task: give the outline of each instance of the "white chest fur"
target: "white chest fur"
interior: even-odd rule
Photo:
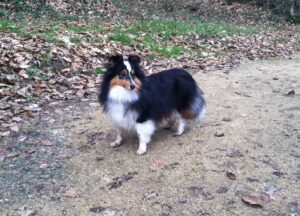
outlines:
[[[132,91],[125,89],[121,87],[118,86],[111,89],[108,98],[107,109],[107,113],[111,119],[116,125],[124,130],[131,131],[135,130],[135,128],[137,117],[137,113],[134,111],[128,109],[130,103],[136,101],[138,98],[138,94]]]
[[[107,108],[107,113],[110,117],[111,119],[116,125],[124,130],[126,130],[130,131],[135,130],[135,126],[137,117],[137,113],[128,109],[128,105],[119,102],[115,102],[111,101],[113,102],[109,102]]]

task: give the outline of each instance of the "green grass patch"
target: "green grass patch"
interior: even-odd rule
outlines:
[[[25,25],[25,23],[16,23],[10,20],[6,19],[2,19],[2,21],[0,18],[0,31],[7,32],[17,33],[20,32]]]
[[[141,35],[139,34],[144,33],[153,34],[162,38],[168,41],[171,37],[180,35],[184,35],[190,32],[191,32],[190,26],[186,25],[186,23],[184,23],[176,21],[170,21],[154,20],[151,20],[147,21],[140,21],[133,24],[133,26],[127,31],[129,32],[136,35]]]
[[[109,36],[109,40],[114,41],[121,42],[128,45],[131,45],[133,41],[127,34],[122,32],[117,32],[119,33],[114,33]]]
[[[191,53],[190,48],[185,48],[179,44],[173,41],[174,38],[179,37],[186,37],[187,39],[191,38],[195,35],[205,38],[208,37],[217,37],[232,36],[238,34],[245,34],[256,33],[258,29],[251,28],[247,28],[243,26],[236,26],[223,23],[207,22],[201,23],[177,21],[173,20],[144,20],[138,21],[126,25],[118,26],[113,29],[109,39],[115,41],[130,45],[135,45],[139,49],[149,49],[154,55],[159,54],[165,57],[179,56],[185,53]],[[193,52],[193,55],[201,56],[201,52]]]
[[[28,96],[27,99],[27,101],[31,103],[35,103],[36,102],[38,98],[33,96]]]
[[[29,78],[38,77],[44,81],[50,80],[49,79],[46,75],[38,73],[35,69],[31,68],[28,68],[27,71],[26,71],[29,77]]]
[[[53,43],[59,46],[64,46],[64,42],[59,39],[59,36],[65,35],[70,37],[70,42],[76,44],[80,43],[81,40],[85,40],[81,33],[88,32],[92,35],[96,33],[103,32],[100,21],[96,21],[89,23],[77,25],[73,22],[69,22],[58,19],[54,19],[56,20],[51,20],[47,21],[43,20],[39,22],[35,21],[31,22],[29,27],[27,27],[27,31],[21,34],[27,37],[39,36],[45,39],[50,43]]]
[[[26,72],[30,79],[31,78],[35,76],[37,76],[38,72],[37,74],[37,71],[31,68],[28,68]]]
[[[80,43],[80,39],[73,37],[71,37],[70,40],[71,43],[78,44]]]
[[[95,73],[99,75],[101,75],[105,73],[105,72],[104,68],[97,67],[95,70]]]
[[[49,79],[50,78],[43,74],[38,74],[37,76],[44,81],[48,81]]]
[[[78,25],[70,24],[66,24],[65,28],[74,32],[78,33],[85,32],[89,30],[89,27],[86,25]]]
[[[132,26],[128,28],[128,32],[135,35],[139,35],[143,33],[155,35],[164,39],[167,40],[171,39],[172,37],[181,36],[186,36],[194,34],[198,34],[202,36],[221,36],[238,34],[243,33],[250,33],[254,31],[254,29],[250,29],[245,27],[239,26],[235,26],[223,23],[212,23],[208,22],[202,23],[195,23],[178,21],[168,20],[170,21],[158,20],[146,20],[135,22]]]
[[[49,52],[48,53],[44,53],[41,57],[41,59],[42,65],[47,66],[49,66],[51,63],[53,59],[53,54]]]
[[[183,48],[176,46],[171,47],[173,48],[167,49],[169,48],[164,48],[162,51],[162,55],[164,55],[166,57],[178,56],[184,53]]]
[[[184,53],[184,52],[183,48],[182,48],[178,46],[174,46],[170,48],[166,47],[158,46],[153,46],[149,49],[152,51],[160,54],[165,57],[171,57],[178,56]]]

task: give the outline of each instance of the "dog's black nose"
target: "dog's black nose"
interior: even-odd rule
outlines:
[[[135,85],[131,84],[130,87],[131,90],[135,89]]]

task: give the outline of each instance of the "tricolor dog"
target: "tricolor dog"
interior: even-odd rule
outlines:
[[[137,134],[139,138],[139,147],[136,154],[143,155],[147,150],[147,144],[151,141],[151,137],[155,130],[157,124],[163,120],[168,119],[170,127],[173,122],[177,123],[176,135],[181,135],[184,131],[187,120],[200,119],[204,116],[206,109],[205,101],[203,97],[203,93],[189,73],[182,69],[172,69],[160,72],[149,76],[145,76],[140,66],[140,57],[132,55],[125,59],[120,55],[109,57],[109,63],[103,78],[99,100],[105,112],[116,126],[118,130],[118,134],[116,140],[110,145],[114,147],[120,146],[126,134],[132,132]]]

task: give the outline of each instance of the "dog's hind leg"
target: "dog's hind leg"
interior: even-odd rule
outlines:
[[[137,152],[138,155],[142,155],[142,154],[146,153],[147,149],[147,144],[151,141],[151,137],[155,130],[155,125],[153,121],[152,120],[148,120],[142,123],[137,123],[136,126],[136,130],[139,137],[139,148]]]
[[[178,119],[177,115],[179,114],[176,113],[174,113],[169,116],[169,117],[164,120],[163,124],[163,128],[166,129],[171,129],[176,122],[177,117]]]
[[[124,133],[122,129],[118,128],[118,132],[116,140],[113,142],[111,144],[112,147],[117,147],[121,145],[123,140]]]

